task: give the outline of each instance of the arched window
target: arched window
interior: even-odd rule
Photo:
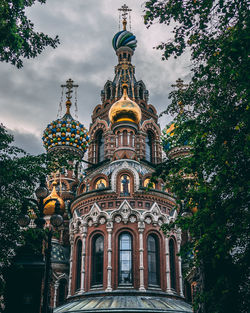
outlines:
[[[97,163],[102,162],[104,159],[104,143],[103,132],[101,131],[99,132],[98,133],[96,137],[96,149]]]
[[[67,293],[67,280],[63,278],[59,281],[58,292],[58,305],[62,305],[65,302]]]
[[[152,162],[153,162],[153,152],[154,140],[154,136],[152,132],[150,131],[147,132],[146,142],[145,140],[146,146],[146,156],[145,156],[147,161]]]
[[[127,130],[124,130],[123,133],[123,146],[127,146],[128,144],[128,135]]]
[[[143,88],[144,87],[140,86],[139,91],[139,97],[142,101],[144,99],[143,94]]]
[[[102,235],[97,235],[93,237],[92,246],[92,285],[102,285],[103,283],[103,260],[104,244],[104,240]]]
[[[81,285],[81,275],[82,259],[82,242],[83,241],[79,240],[77,242],[76,260],[76,282],[75,289],[78,290],[80,289]]]
[[[158,238],[154,235],[149,235],[147,241],[148,261],[148,285],[155,285],[159,286],[159,255],[158,242]]]
[[[170,239],[169,244],[169,250],[170,268],[170,273],[171,287],[172,289],[176,289],[176,261],[175,263],[176,257],[175,248],[175,244],[173,239]]]
[[[119,267],[118,265],[119,271],[119,285],[132,285],[133,280],[132,261],[132,238],[130,234],[128,233],[122,233],[119,237]]]
[[[109,100],[111,97],[111,89],[110,85],[107,89],[107,99]]]

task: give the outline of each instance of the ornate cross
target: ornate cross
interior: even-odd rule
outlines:
[[[130,8],[125,4],[120,8],[118,10],[122,12],[122,18],[126,20],[127,18],[128,13],[132,11],[132,9],[128,9]]]
[[[172,84],[171,87],[176,87],[181,90],[184,88],[182,87],[188,87],[188,84],[183,84],[184,81],[180,78],[179,77],[176,81],[176,84]]]
[[[127,20],[127,15],[133,10],[129,9],[129,7],[125,4],[120,8],[117,10],[123,13],[121,14],[123,19],[122,23],[123,25],[123,30],[126,30]],[[130,27],[131,29],[131,26]]]
[[[61,85],[62,88],[66,87],[67,91],[66,92],[66,96],[67,100],[70,100],[72,97],[73,88],[75,87],[75,88],[79,86],[80,85],[73,84],[74,81],[71,78],[66,81],[66,85]]]

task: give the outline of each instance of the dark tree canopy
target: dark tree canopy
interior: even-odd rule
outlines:
[[[249,128],[249,91],[250,81],[249,46],[250,22],[247,1],[243,0],[237,1],[211,0],[207,1],[191,0],[158,1],[152,0],[145,3],[145,23],[151,25],[154,21],[174,25],[174,39],[160,44],[157,48],[163,50],[163,59],[167,59],[171,56],[178,57],[188,48],[191,52],[192,78],[188,87],[182,90],[174,91],[170,94],[172,102],[165,112],[176,114],[174,136],[167,139],[170,144],[182,144],[184,137],[192,146],[192,154],[188,157],[176,160],[168,160],[156,171],[156,177],[162,177],[172,189],[178,199],[184,200],[185,210],[191,212],[193,207],[197,207],[198,211],[190,216],[179,216],[176,225],[189,232],[191,240],[182,250],[182,256],[190,264],[189,271],[194,264],[199,272],[200,286],[195,303],[196,312],[216,313],[237,312],[249,312],[249,276],[250,242],[249,209],[250,199],[249,188],[250,166],[249,161],[250,157],[249,146],[250,139]],[[183,109],[180,115],[180,103]],[[165,226],[166,231],[170,228]]]
[[[42,4],[46,3],[46,0],[1,0],[0,5],[0,61],[9,62],[19,68],[23,66],[22,58],[34,58],[44,50],[48,46],[55,48],[59,43],[58,35],[54,39],[43,33],[34,31],[34,25],[27,17],[25,11],[26,8],[32,6],[37,1]]]

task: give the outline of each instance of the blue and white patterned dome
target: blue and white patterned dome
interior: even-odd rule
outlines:
[[[136,37],[130,32],[126,30],[123,30],[115,34],[112,41],[113,48],[116,50],[121,47],[128,47],[132,49],[133,50],[135,50],[137,43]]]

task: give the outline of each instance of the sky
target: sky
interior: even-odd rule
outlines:
[[[136,68],[136,80],[143,80],[149,92],[149,103],[153,104],[159,113],[165,110],[170,101],[168,95],[172,89],[171,85],[180,77],[187,83],[190,79],[190,63],[188,53],[177,59],[171,58],[167,61],[161,61],[162,52],[152,48],[161,42],[165,42],[173,37],[170,27],[156,23],[148,29],[143,22],[143,0],[48,0],[44,6],[38,3],[26,10],[28,16],[35,25],[35,30],[47,34],[52,37],[58,35],[61,43],[56,49],[48,47],[38,57],[24,61],[24,68],[18,69],[8,63],[0,62],[0,121],[14,136],[16,145],[33,154],[45,152],[41,141],[42,134],[48,123],[56,119],[62,91],[60,86],[70,78],[79,85],[77,93],[78,118],[88,129],[91,121],[91,114],[96,105],[100,103],[100,93],[107,80],[113,80],[114,74],[114,66],[118,63],[116,54],[112,47],[112,38],[119,29],[119,16],[118,9],[125,3],[132,9],[131,16],[131,30],[137,37],[137,46],[132,61]],[[165,115],[159,119],[162,129],[172,118]],[[65,100],[63,100],[63,114]],[[74,108],[72,114],[74,118]]]

